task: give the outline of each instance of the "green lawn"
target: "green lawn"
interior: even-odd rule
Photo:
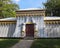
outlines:
[[[60,48],[60,39],[36,39],[33,43],[31,47],[32,48]]]
[[[15,44],[19,42],[20,39],[0,39],[0,48],[9,48]]]

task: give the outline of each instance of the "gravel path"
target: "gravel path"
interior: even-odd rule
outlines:
[[[20,40],[19,42],[12,47],[10,48],[30,48],[31,45],[34,40]]]

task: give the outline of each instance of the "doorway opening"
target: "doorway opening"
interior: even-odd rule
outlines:
[[[34,24],[26,24],[26,30],[25,28],[26,33],[26,37],[34,37]]]

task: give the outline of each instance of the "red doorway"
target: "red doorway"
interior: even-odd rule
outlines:
[[[26,24],[26,37],[34,37],[34,24]]]

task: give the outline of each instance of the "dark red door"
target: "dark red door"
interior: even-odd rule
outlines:
[[[34,37],[34,24],[26,24],[26,36],[30,37]]]

